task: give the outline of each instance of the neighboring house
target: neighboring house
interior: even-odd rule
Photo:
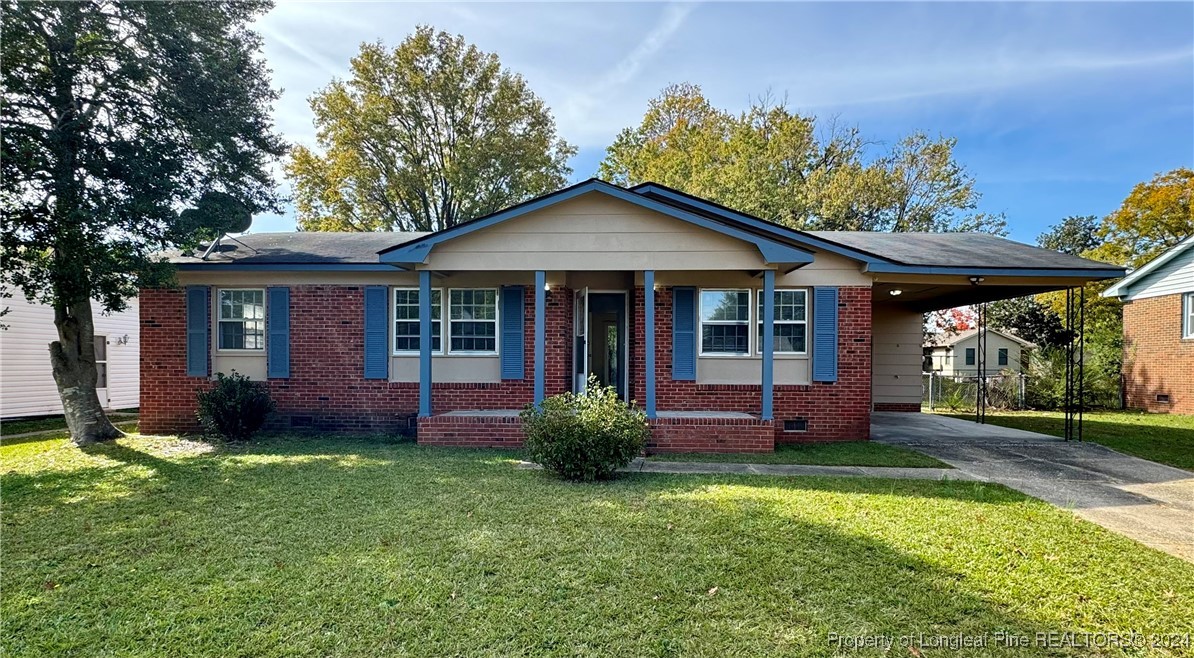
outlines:
[[[899,234],[795,231],[652,183],[626,189],[593,179],[435,234],[303,233],[247,235],[207,259],[171,254],[181,288],[142,290],[142,432],[164,432],[195,429],[195,390],[209,386],[212,373],[235,370],[267,383],[277,404],[273,427],[397,432],[414,426],[420,444],[515,445],[522,439],[517,410],[550,395],[579,389],[590,373],[644,409],[652,429],[651,450],[770,451],[776,442],[867,439],[872,410],[919,411],[921,397],[922,315],[929,310],[1041,292],[1122,275],[1123,269],[982,234]]]
[[[48,346],[57,336],[52,308],[16,297],[4,301],[9,311],[0,320],[7,328],[0,331],[0,417],[7,418],[56,414],[61,414],[63,409],[53,376]],[[93,301],[98,376],[97,389],[101,403],[105,408],[114,409],[138,407],[139,402],[139,317],[137,300],[133,299],[125,311],[104,316],[99,305]]]
[[[943,333],[932,336],[923,344],[927,369],[943,376],[972,377],[977,376],[981,350],[980,335],[976,328],[954,333]],[[1029,355],[1036,345],[1010,333],[994,329],[989,329],[982,332],[986,335],[985,358],[985,373],[994,375],[1004,371],[1025,372],[1029,364]]]
[[[1125,397],[1128,406],[1155,412],[1194,414],[1194,237],[1190,237],[1135,271],[1105,291],[1103,296],[1119,298],[1123,303]]]

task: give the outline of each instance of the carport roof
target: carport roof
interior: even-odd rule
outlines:
[[[808,231],[811,235],[880,257],[897,265],[912,268],[974,268],[1012,270],[1039,270],[1044,271],[1067,270],[1098,276],[1120,276],[1124,270],[1120,267],[1021,243],[990,234],[965,232],[944,233],[911,232],[889,233],[858,231]],[[873,263],[867,271],[879,272],[900,270]]]

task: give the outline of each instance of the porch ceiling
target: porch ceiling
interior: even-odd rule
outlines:
[[[872,290],[874,306],[885,306],[901,308],[923,312],[1031,295],[1081,286],[1090,280],[1073,278],[1048,278],[983,277],[979,283],[972,283],[965,279],[958,281],[951,277],[933,281],[875,281]]]

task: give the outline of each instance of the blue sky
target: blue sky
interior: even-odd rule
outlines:
[[[421,23],[460,34],[484,50],[497,53],[505,66],[522,75],[553,110],[561,135],[581,149],[572,162],[576,181],[591,176],[618,130],[639,123],[648,100],[671,82],[697,82],[716,106],[739,110],[764,91],[786,97],[792,109],[858,126],[867,137],[887,144],[916,129],[958,138],[957,158],[976,177],[983,211],[1006,213],[1012,238],[1027,242],[1069,213],[1104,215],[1116,208],[1134,184],[1173,168],[1194,166],[1194,3],[724,3],[674,4],[488,3],[450,4],[283,2],[256,24],[265,38],[265,55],[284,94],[276,107],[277,128],[292,142],[315,145],[307,98],[335,77],[344,77],[360,42],[381,40],[392,47]],[[257,219],[254,231],[294,230],[292,214]]]

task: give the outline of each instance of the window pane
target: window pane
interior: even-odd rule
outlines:
[[[747,322],[749,318],[749,290],[702,290],[701,295],[701,318],[703,322]]]
[[[395,338],[394,347],[395,351],[420,351],[420,310],[419,289],[394,289],[395,313]],[[439,321],[441,317],[441,291],[432,289],[432,350],[437,352],[442,350],[441,340],[442,326]]]
[[[804,290],[775,290],[774,295],[774,318],[775,322],[798,321],[806,321],[806,294]],[[760,291],[757,307],[756,319],[761,322],[763,314],[763,296]]]
[[[999,348],[997,353],[998,365],[1003,366],[1008,365],[1009,360],[1008,355],[1008,348]]]
[[[806,336],[805,323],[793,324],[774,324],[774,352],[779,353],[789,352],[798,353],[806,352]],[[756,335],[758,339],[756,349],[761,352],[762,348],[762,325],[758,324]]]
[[[491,289],[483,290],[451,290],[450,295],[450,318],[454,320],[496,320],[496,291]]]
[[[746,354],[748,350],[748,328],[746,324],[716,324],[712,325],[702,325],[702,352],[707,353]]]
[[[107,361],[107,341],[106,336],[94,336],[93,341],[95,360],[99,362]]]
[[[96,388],[108,388],[107,363],[96,363],[97,371],[97,379]]]
[[[456,351],[482,351],[489,352],[496,351],[496,322],[454,321],[451,324],[451,350]]]

